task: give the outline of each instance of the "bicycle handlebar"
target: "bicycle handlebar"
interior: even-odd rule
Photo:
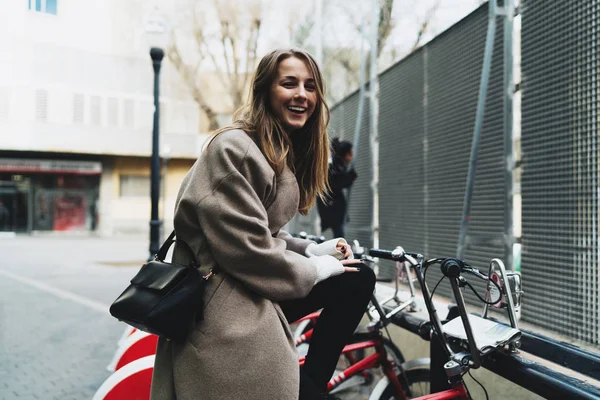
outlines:
[[[404,251],[402,247],[398,246],[392,251],[381,249],[370,249],[368,253],[370,256],[399,262],[404,261],[409,261],[412,266],[417,266],[417,261],[415,260],[421,256],[417,253],[412,253]]]
[[[472,358],[472,362],[471,367],[478,368],[481,364],[478,350],[475,345],[474,336],[468,320],[468,316],[462,293],[459,287],[459,280],[461,273],[478,271],[461,260],[453,258],[437,258],[428,260],[424,262],[422,256],[417,254],[414,259],[411,254],[406,253],[402,247],[398,247],[392,251],[379,249],[370,249],[369,254],[373,256],[394,261],[408,261],[415,269],[416,275],[422,290],[426,307],[430,316],[431,326],[438,337],[448,359],[452,360],[455,355],[445,339],[441,322],[431,299],[432,295],[429,290],[425,281],[425,274],[429,266],[433,264],[440,264],[444,276],[449,278],[465,329]],[[405,318],[399,322],[412,332],[415,332],[415,322]],[[415,260],[416,257],[419,261]]]
[[[499,284],[476,268],[457,258],[435,258],[424,261],[423,255],[405,252],[403,248],[399,246],[392,250],[370,249],[368,253],[372,256],[397,262],[407,261],[413,267],[422,290],[426,307],[430,317],[430,324],[425,325],[413,317],[401,314],[390,316],[396,324],[424,338],[434,332],[438,338],[449,360],[455,361],[462,365],[462,369],[471,368],[479,368],[481,364],[481,355],[476,345],[474,333],[470,323],[462,292],[461,287],[468,286],[478,298],[486,305],[492,305],[502,301],[502,289]],[[444,277],[449,279],[466,335],[470,356],[469,362],[464,365],[464,360],[456,358],[462,353],[455,353],[450,347],[444,335],[442,323],[437,314],[429,289],[425,280],[428,268],[434,264],[438,264]],[[469,273],[489,282],[496,287],[497,291],[500,295],[496,301],[484,299],[467,280],[462,277],[462,273]],[[490,272],[492,267],[490,263]]]
[[[417,317],[404,312],[400,312],[391,319],[397,325],[419,336],[423,339],[428,341],[431,340],[431,321]]]
[[[446,258],[440,263],[440,267],[443,274],[447,277],[453,278],[458,277],[461,273],[465,271],[465,266],[463,261],[458,259],[452,258]]]
[[[375,257],[386,259],[394,261],[401,261],[397,259],[396,260],[397,256],[396,254],[395,256],[393,251],[378,249],[370,249],[368,252],[370,256]]]

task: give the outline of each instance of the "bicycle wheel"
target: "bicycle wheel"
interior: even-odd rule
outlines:
[[[395,345],[393,341],[385,337],[383,339],[384,346],[387,353],[389,359],[393,360],[396,366],[398,366],[404,363],[405,359],[400,349]]]
[[[403,378],[399,375],[398,378],[402,384],[404,389],[407,394],[410,393],[410,398],[416,398],[430,393],[430,387],[431,377],[430,370],[419,368],[405,371],[407,382],[408,380],[408,386],[407,388]],[[393,400],[397,399],[394,385],[390,381],[377,400]]]

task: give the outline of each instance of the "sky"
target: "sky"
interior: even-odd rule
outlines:
[[[481,0],[394,0],[393,17],[396,25],[388,41],[388,48],[395,48],[399,53],[403,53],[413,45],[420,26],[428,12],[434,5],[438,4],[422,43],[428,41],[473,11],[481,4]],[[323,32],[323,40],[332,44],[350,47],[360,48],[357,26],[364,20],[370,20],[370,0],[322,0],[324,5]],[[304,22],[308,18],[315,13],[315,4],[317,0],[305,1],[303,6],[293,10],[287,0],[262,0],[269,3],[266,13],[264,26],[265,46],[284,45],[291,38],[284,34],[290,24],[294,26]],[[316,40],[316,28],[313,33],[312,40]]]

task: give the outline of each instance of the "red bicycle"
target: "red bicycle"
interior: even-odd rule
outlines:
[[[488,276],[484,275],[475,268],[461,260],[453,258],[438,258],[426,260],[419,254],[406,252],[399,246],[394,251],[373,249],[368,252],[371,256],[409,264],[414,270],[421,289],[430,319],[430,333],[441,346],[447,360],[443,367],[450,389],[416,398],[421,400],[471,399],[462,375],[469,373],[471,368],[480,368],[481,358],[493,351],[505,351],[514,352],[519,346],[520,332],[517,326],[516,310],[520,304],[520,280],[513,275],[510,280],[501,260],[493,259],[490,264]],[[449,278],[460,318],[456,318],[443,325],[437,314],[432,298],[438,285],[445,278]],[[411,398],[411,394],[405,390],[401,375],[395,377],[389,374],[376,385],[369,400],[401,400]],[[467,313],[461,288],[469,287],[485,305],[482,318]],[[507,310],[511,326],[492,321],[486,318],[489,305]],[[433,292],[430,292],[425,280],[428,267],[438,263],[443,275],[434,288]],[[463,276],[467,273],[487,281],[485,297],[480,296],[475,289]],[[514,297],[510,286],[517,289]],[[487,390],[477,381],[481,385],[487,398]]]
[[[367,311],[370,321],[367,325],[360,325],[353,337],[352,342],[343,349],[334,377],[328,382],[328,393],[337,393],[350,389],[356,389],[370,398],[374,385],[384,377],[389,377],[398,383],[401,387],[403,392],[412,397],[428,393],[430,381],[429,358],[423,358],[406,361],[400,349],[392,342],[388,331],[386,338],[383,334],[392,318],[406,309],[414,305],[414,289],[411,283],[410,297],[401,301],[397,283],[394,295],[380,302],[373,294],[370,306]],[[305,354],[311,338],[314,326],[321,312],[314,312],[296,321],[296,344],[300,355]],[[304,357],[300,356],[300,365],[304,364]],[[383,306],[391,310],[386,313]]]

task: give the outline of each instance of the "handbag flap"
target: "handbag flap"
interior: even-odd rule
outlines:
[[[190,267],[153,260],[144,265],[141,269],[131,280],[131,284],[137,286],[160,291],[165,290],[185,277],[188,272]]]

